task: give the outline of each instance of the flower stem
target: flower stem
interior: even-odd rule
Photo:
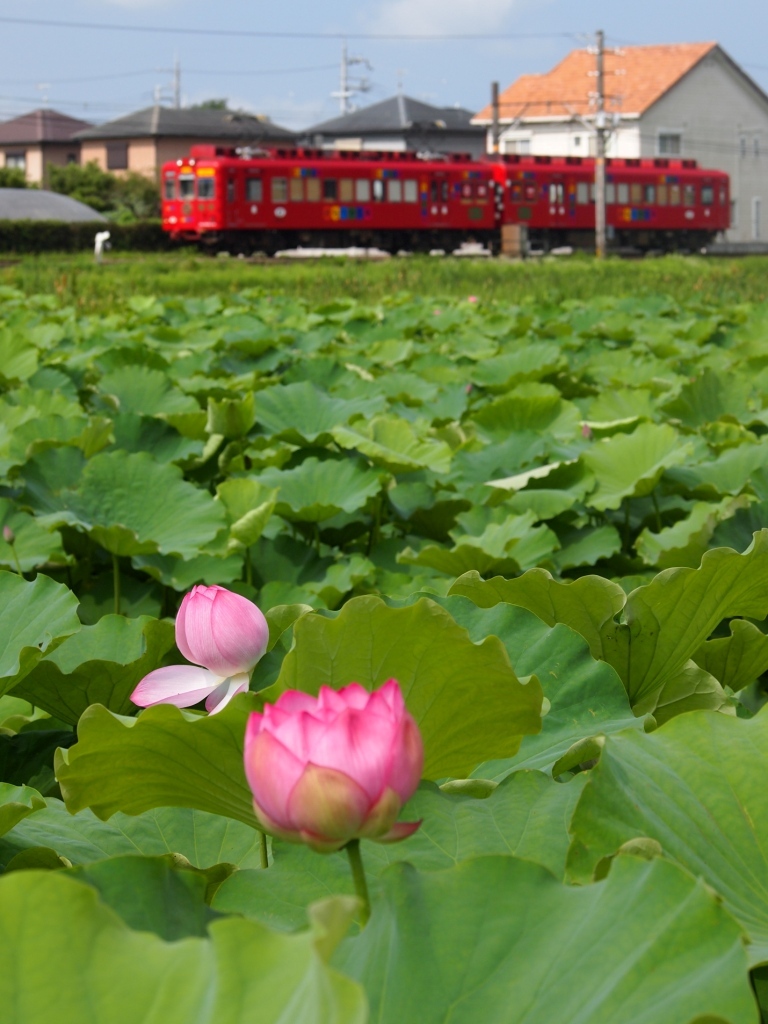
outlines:
[[[114,613],[118,615],[120,614],[121,595],[120,584],[120,576],[119,563],[117,555],[113,553],[112,557],[113,569],[113,580],[114,602]]]
[[[260,842],[260,865],[262,869],[266,869],[269,865],[268,858],[267,837],[264,831],[259,830]]]
[[[11,549],[13,557],[17,572],[20,577],[24,578],[22,570],[14,542],[11,542],[9,545]]]
[[[361,856],[359,839],[352,839],[345,847],[348,856],[356,893],[362,904],[361,915],[361,927],[365,926],[370,916],[370,901],[364,868]]]

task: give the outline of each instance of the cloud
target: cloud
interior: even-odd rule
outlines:
[[[510,13],[523,5],[526,0],[485,0],[481,3],[472,3],[467,0],[382,0],[375,25],[376,31],[419,35],[492,32],[501,28]]]

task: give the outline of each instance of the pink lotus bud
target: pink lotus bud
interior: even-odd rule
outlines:
[[[263,614],[251,601],[219,586],[196,586],[184,598],[176,620],[176,642],[181,653],[195,665],[175,665],[155,670],[141,680],[131,695],[132,702],[142,708],[162,703],[169,703],[179,707],[190,707],[206,697],[206,708],[211,713],[221,710],[235,695],[248,690],[250,672],[266,651],[269,635],[269,627]]]
[[[11,545],[15,543],[15,536],[14,532],[8,525],[4,525],[3,528],[2,533],[4,541],[8,544]]]
[[[269,637],[269,627],[263,614],[251,601],[219,586],[202,586],[196,586],[184,598],[176,619],[176,643],[182,654],[192,663],[203,666],[221,678],[243,673],[249,673],[265,653]]]
[[[593,435],[592,429],[587,422],[582,423],[581,432],[583,438],[587,439],[591,439]]]
[[[477,303],[478,301],[478,297],[474,295],[469,295],[467,299],[468,302],[473,303]]]
[[[337,691],[323,685],[317,698],[298,691],[287,691],[272,705],[266,704],[263,714],[252,713],[246,730],[244,756],[246,777],[253,793],[256,816],[267,832],[291,842],[303,842],[319,852],[333,852],[357,837],[384,842],[400,841],[415,832],[421,822],[397,823],[397,816],[418,785],[423,764],[423,745],[417,725],[405,707],[398,682],[392,678],[372,694],[356,682]]]

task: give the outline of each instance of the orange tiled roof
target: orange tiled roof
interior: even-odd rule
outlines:
[[[703,43],[625,47],[617,54],[606,50],[604,59],[606,111],[641,115],[708,53],[717,47],[717,43]],[[566,117],[593,114],[596,109],[589,95],[595,91],[595,55],[585,50],[574,50],[546,74],[523,75],[499,96],[499,117],[502,122],[517,118]],[[475,115],[474,121],[491,121],[492,111],[490,105]]]

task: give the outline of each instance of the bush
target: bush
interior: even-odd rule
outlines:
[[[120,224],[159,216],[160,208],[159,188],[155,182],[136,172],[130,172],[122,178],[103,170],[92,161],[84,165],[72,164],[64,166],[48,165],[49,186],[52,191],[69,196],[89,206]]]
[[[79,251],[93,249],[96,231],[110,230],[110,245],[116,250],[145,251],[160,251],[172,248],[169,238],[162,230],[160,220],[151,220],[122,224],[105,224],[99,221],[70,223],[58,221],[19,220],[15,221],[0,221],[0,251],[18,253],[38,253],[54,251]]]
[[[0,188],[23,188],[27,187],[27,183],[24,171],[18,168],[12,168],[4,167],[0,169]]]

